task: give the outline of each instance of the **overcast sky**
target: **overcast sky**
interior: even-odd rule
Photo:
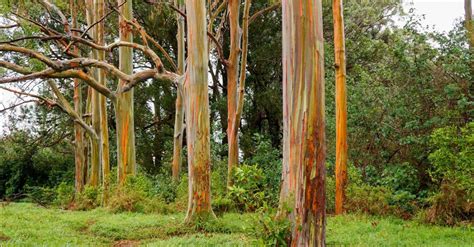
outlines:
[[[412,6],[414,8],[417,15],[424,15],[425,19],[423,20],[423,24],[432,27],[436,30],[443,32],[446,32],[452,29],[456,20],[456,19],[463,18],[464,14],[464,0],[404,0],[404,6],[407,12]],[[12,99],[12,95],[0,89],[0,109],[9,104],[7,103]],[[0,137],[2,134],[2,127],[4,123],[4,119],[2,115],[0,115]],[[380,1],[378,0],[372,0],[375,1]]]
[[[412,5],[415,9],[415,13],[419,15],[424,15],[426,19],[423,22],[425,25],[434,26],[436,30],[441,31],[447,31],[451,30],[454,25],[456,19],[464,17],[464,0],[404,0],[405,4],[405,8],[408,10]]]

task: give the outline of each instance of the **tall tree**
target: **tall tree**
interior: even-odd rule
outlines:
[[[232,185],[232,177],[233,169],[239,164],[239,148],[238,131],[240,124],[243,106],[246,73],[248,38],[249,16],[251,1],[249,0],[245,0],[243,20],[243,30],[241,30],[239,17],[241,1],[239,0],[230,0],[228,3],[229,23],[230,29],[230,51],[226,66],[227,72],[227,127],[228,149],[228,171],[227,184],[228,186]]]
[[[102,181],[104,192],[104,201],[108,200],[107,199],[107,192],[109,180],[110,173],[109,144],[108,121],[107,114],[107,107],[106,98],[103,94],[99,94],[99,100],[100,124],[101,146],[101,161]],[[94,0],[94,9],[95,7],[94,21],[99,23],[95,26],[95,40],[98,45],[105,46],[105,31],[104,27],[106,22],[100,20],[105,14],[105,4],[104,0]],[[105,70],[101,69],[97,69],[97,80],[101,85],[106,86],[106,77]],[[96,59],[100,61],[105,61],[105,51],[101,50],[97,50]]]
[[[183,122],[184,120],[183,83],[179,82],[177,84],[177,95],[175,107],[176,107],[175,111],[174,138],[173,160],[172,167],[172,177],[176,182],[179,178],[179,174],[182,161],[182,149],[184,126]],[[176,15],[178,28],[177,33],[177,58],[178,74],[183,74],[185,67],[185,24],[184,17],[177,13]],[[175,4],[181,11],[185,10],[183,5],[179,0],[175,0]]]
[[[118,94],[116,103],[117,145],[118,179],[120,183],[124,183],[127,175],[134,175],[136,171],[135,142],[134,117],[133,94],[133,88],[129,92]],[[120,15],[119,19],[120,37],[120,41],[133,43],[133,35],[131,31],[131,27],[127,24],[127,20],[132,20],[133,16],[132,1],[124,0],[118,0]],[[133,73],[133,51],[132,47],[122,46],[119,49],[119,69],[124,73],[129,75]],[[126,81],[120,79],[119,84],[119,90],[123,88],[126,84]]]
[[[89,184],[94,187],[98,186],[99,184],[100,173],[102,157],[101,137],[101,128],[100,123],[101,119],[100,104],[100,93],[96,90],[93,89],[91,92],[91,112],[92,126],[99,139],[98,144],[94,142],[91,143],[91,151],[90,149],[91,162],[90,177]],[[87,0],[86,15],[88,25],[91,26],[95,21],[96,9],[95,0]],[[99,68],[92,68],[92,76],[97,82],[99,78]],[[94,39],[97,39],[97,30],[99,29],[95,28],[90,31]],[[91,56],[93,59],[97,59],[98,52],[94,50],[91,52]]]
[[[188,60],[187,76],[185,88],[186,94],[186,108],[187,138],[189,186],[188,211],[187,209],[186,223],[215,216],[211,207],[210,182],[210,120],[209,107],[208,84],[208,42],[206,20],[206,0],[186,0]]]
[[[345,190],[347,183],[347,114],[346,77],[345,48],[344,28],[343,9],[343,4],[342,0],[333,0],[333,12],[334,34],[334,50],[335,54],[336,84],[336,155],[335,172],[336,182],[335,213],[340,214],[344,212]]]
[[[75,140],[74,138],[75,152],[75,189],[77,194],[83,191],[84,185],[84,178],[86,174],[84,174],[85,161],[84,144],[84,130],[78,122],[75,122],[74,126]],[[74,109],[81,117],[83,112],[82,107],[83,102],[82,97],[81,84],[79,78],[74,78],[74,93],[73,95]],[[73,29],[77,28],[77,23],[76,0],[70,0],[70,5],[69,3],[72,26]],[[75,45],[73,49],[73,54],[78,54],[79,50]],[[77,32],[72,31],[72,35],[78,36]]]
[[[282,2],[283,13],[283,96],[284,118],[284,143],[283,186],[280,201],[295,208],[290,217],[293,223],[291,241],[291,246],[325,246],[325,128],[324,85],[324,51],[322,21],[322,7],[321,0],[304,1],[300,0],[286,0]]]
[[[472,1],[470,0],[465,0],[464,4],[465,12],[465,26],[467,30],[467,33],[469,42],[471,49],[474,49],[474,24],[472,18]]]

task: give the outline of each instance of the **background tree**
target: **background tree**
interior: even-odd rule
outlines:
[[[333,0],[334,36],[335,67],[336,71],[336,152],[335,175],[336,179],[335,212],[337,214],[343,213],[344,209],[345,193],[347,182],[347,108],[346,104],[347,100],[346,91],[346,75],[345,52],[344,24],[343,13],[343,5],[342,0]]]

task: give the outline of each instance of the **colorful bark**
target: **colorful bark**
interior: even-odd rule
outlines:
[[[230,55],[226,66],[227,72],[227,98],[228,110],[227,114],[228,122],[227,126],[228,146],[228,170],[227,185],[230,186],[233,184],[232,175],[234,169],[239,163],[239,148],[238,131],[240,124],[243,108],[246,73],[247,57],[248,37],[249,15],[251,3],[251,0],[246,0],[244,5],[243,26],[242,35],[239,24],[240,0],[230,0],[228,6],[230,29]],[[239,59],[241,54],[242,56],[241,60]],[[240,69],[240,76],[239,73],[239,67]]]
[[[283,74],[284,142],[283,181],[281,195],[281,210],[286,205],[295,208],[289,216],[293,223],[291,242],[291,246],[324,246],[325,242],[325,133],[324,96],[324,66],[322,24],[322,8],[320,0],[311,0],[307,1],[297,0],[286,0],[282,2],[283,10]]]
[[[173,157],[172,170],[172,176],[174,181],[179,181],[179,175],[182,162],[182,145],[183,141],[184,121],[184,109],[183,94],[184,92],[183,85],[181,82],[177,84],[177,94],[175,110],[174,141]],[[177,73],[183,75],[185,67],[185,38],[184,36],[185,32],[184,28],[185,28],[184,18],[178,13],[176,15],[178,27],[177,36],[177,40],[178,48],[177,46],[178,69]],[[184,12],[184,8],[182,4],[179,4],[178,0],[175,0],[175,5],[179,7]]]
[[[103,94],[99,94],[99,101],[100,123],[101,146],[102,182],[103,187],[104,191],[103,198],[104,204],[107,200],[108,196],[108,188],[110,172],[109,145],[108,121],[107,116],[107,107],[106,98]],[[104,23],[103,21],[98,23],[95,27],[94,38],[98,45],[105,45],[104,34],[105,36]],[[94,5],[95,13],[94,17],[96,22],[103,16],[105,15],[105,4],[104,0],[94,0]],[[106,77],[104,69],[97,69],[97,80],[100,85],[106,86]],[[105,61],[105,52],[101,50],[97,50],[97,59],[101,61]]]
[[[336,70],[336,155],[335,172],[336,182],[335,205],[335,213],[340,214],[344,213],[345,192],[347,184],[347,115],[346,77],[345,46],[344,30],[343,7],[342,0],[333,0],[334,35],[335,66]]]
[[[85,164],[84,143],[84,132],[82,128],[79,123],[75,122],[74,126],[75,140],[75,190],[76,194],[81,193],[84,187],[84,168]],[[74,93],[73,97],[74,105],[74,109],[78,114],[82,115],[82,99],[81,84],[78,78],[74,78]],[[75,28],[77,27],[77,19],[75,9],[75,0],[70,0],[70,6],[72,21],[72,27]],[[78,48],[74,46],[73,51],[74,54],[78,54]],[[72,32],[73,35],[77,35],[77,32]]]
[[[208,84],[208,39],[206,29],[206,0],[186,0],[187,22],[188,67],[185,89],[186,95],[187,144],[188,152],[189,196],[187,215],[185,221],[190,222],[198,220],[204,220],[210,217],[215,217],[211,207],[210,186],[210,122],[209,107]]]
[[[240,6],[240,0],[228,0],[228,8],[230,32],[230,52],[226,67],[227,71],[227,129],[228,151],[228,167],[227,186],[231,186],[233,184],[232,175],[234,169],[238,164],[238,135],[235,135],[236,132],[233,128],[233,123],[237,109],[237,94],[239,63],[241,44],[241,40],[239,20]]]
[[[97,144],[95,139],[91,138],[92,141],[91,146],[91,163],[89,185],[93,187],[99,186],[101,163],[101,144],[100,146],[101,138],[101,129],[100,122],[101,118],[100,107],[100,93],[96,90],[92,89],[91,102],[91,112],[92,126],[99,139]],[[87,0],[87,20],[89,25],[94,23],[95,9],[94,0]],[[97,80],[98,78],[98,69],[94,68],[91,73],[93,74],[93,78]],[[96,38],[97,33],[97,29],[92,30],[92,37]],[[95,60],[97,57],[97,52],[93,51],[91,55]]]
[[[135,138],[134,123],[133,88],[126,93],[122,93],[117,96],[116,109],[117,139],[117,151],[118,173],[118,180],[122,185],[125,181],[127,176],[136,174]],[[133,20],[132,1],[126,1],[122,6],[123,0],[118,0],[118,4],[121,5],[119,9],[121,14],[119,18],[120,37],[120,41],[133,42],[133,37],[131,27],[126,22],[126,20]],[[132,74],[133,70],[133,49],[130,47],[121,46],[119,49],[119,68],[123,73]],[[127,82],[121,79],[118,86],[120,91]]]

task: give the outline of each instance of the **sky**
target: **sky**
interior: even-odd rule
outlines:
[[[404,0],[404,5],[407,12],[411,5],[415,8],[415,13],[419,15],[424,15],[425,17],[423,24],[430,26],[434,26],[435,30],[440,31],[446,32],[452,29],[454,25],[456,19],[464,17],[464,0]]]
[[[404,0],[404,7],[407,12],[412,6],[415,10],[415,14],[420,15],[424,15],[425,19],[421,22],[426,26],[429,26],[440,32],[446,32],[453,28],[456,19],[463,18],[464,14],[464,0]],[[9,101],[14,98],[10,93],[0,90],[0,109],[8,105]],[[0,137],[2,134],[2,129],[5,119],[4,115],[0,115]],[[372,0],[375,1],[383,1],[381,0]]]

